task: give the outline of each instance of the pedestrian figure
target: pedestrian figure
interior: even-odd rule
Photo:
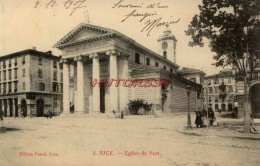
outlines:
[[[254,134],[258,134],[257,130],[255,129],[255,125],[252,113],[250,116],[250,132]]]
[[[196,119],[195,122],[197,129],[200,125],[201,128],[203,128],[203,123],[202,116],[203,116],[201,111],[195,111],[196,115]]]
[[[20,110],[22,111],[20,112],[22,117],[25,118],[26,116],[25,115],[25,111],[24,110]]]
[[[124,114],[122,110],[121,113],[121,119],[124,119]]]
[[[113,112],[114,118],[116,114],[115,110],[114,109],[112,112]]]
[[[49,117],[51,119],[52,118],[52,114],[50,110],[49,109],[47,113],[44,113],[44,115],[42,115],[48,119]]]
[[[204,108],[202,111],[202,114],[205,119],[206,117],[207,119],[207,112]]]
[[[3,117],[4,113],[1,109],[0,111],[0,120],[3,120]]]
[[[208,111],[209,125],[212,126],[215,120],[216,119],[213,111],[211,107],[210,107]]]

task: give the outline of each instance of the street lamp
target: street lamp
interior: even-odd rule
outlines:
[[[187,128],[192,128],[191,123],[190,110],[190,100],[189,99],[191,91],[191,86],[189,85],[186,86],[188,98],[188,111],[187,124]]]
[[[204,105],[205,97],[201,97],[202,103],[202,108],[204,111]]]

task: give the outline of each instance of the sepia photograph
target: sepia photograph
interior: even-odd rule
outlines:
[[[260,161],[260,0],[254,0],[50,0],[0,0],[0,166],[207,166],[258,166]]]

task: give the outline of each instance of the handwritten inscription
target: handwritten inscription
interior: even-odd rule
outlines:
[[[72,16],[75,12],[81,8],[85,8],[86,6],[87,0],[66,0],[59,2],[55,0],[50,0],[46,1],[42,0],[42,1],[39,0],[35,2],[34,7],[34,8],[38,8],[43,7],[46,9],[53,8],[61,6],[65,9],[68,10],[70,10],[70,12],[69,16]]]
[[[159,3],[147,3],[147,4],[138,2],[140,3],[138,4],[133,4],[129,1],[125,0],[119,0],[119,1],[113,4],[112,7],[113,9],[118,8],[122,9],[123,8],[133,9],[132,11],[123,16],[123,18],[120,22],[125,22],[132,18],[132,19],[136,19],[139,22],[144,24],[143,29],[142,27],[141,32],[143,32],[147,33],[147,36],[151,36],[151,32],[156,26],[157,28],[162,26],[174,24],[178,23],[180,20],[180,18],[174,19],[173,20],[171,15],[169,20],[166,20],[164,17],[160,16],[160,11],[157,10],[169,9],[168,8],[170,7],[168,5],[162,4],[158,2]],[[146,9],[145,12],[141,9]]]

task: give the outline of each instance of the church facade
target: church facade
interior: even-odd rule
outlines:
[[[76,27],[53,46],[62,51],[63,71],[63,113],[70,113],[71,108],[74,107],[74,113],[84,113],[91,114],[119,112],[127,110],[129,101],[136,99],[143,99],[147,102],[153,105],[152,109],[156,112],[166,112],[168,113],[182,111],[187,111],[188,101],[186,85],[191,86],[190,101],[191,110],[194,110],[201,105],[199,97],[202,86],[178,75],[177,70],[180,66],[176,64],[176,46],[177,40],[168,28],[164,32],[164,33],[158,40],[159,50],[158,54],[143,46],[132,39],[114,30],[83,23]]]

